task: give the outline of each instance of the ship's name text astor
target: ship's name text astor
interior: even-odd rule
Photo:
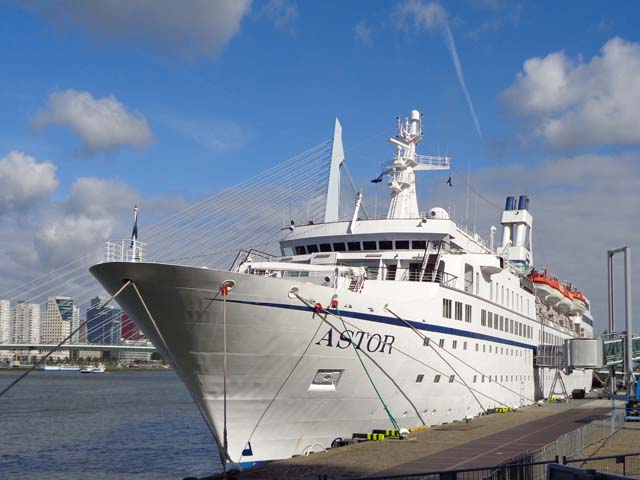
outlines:
[[[356,349],[365,349],[371,353],[375,352],[391,354],[393,344],[395,340],[395,336],[391,335],[370,334],[369,332],[359,331],[354,332],[347,329],[340,333],[336,332],[331,328],[314,344],[343,349],[351,348],[351,341]]]

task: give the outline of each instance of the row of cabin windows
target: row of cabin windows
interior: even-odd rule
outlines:
[[[524,296],[517,293],[513,290],[511,290],[503,285],[496,283],[494,288],[494,283],[490,281],[490,300],[514,310],[518,311],[522,313],[530,314],[530,303],[529,298],[526,298],[526,313],[525,310],[525,300]]]
[[[463,303],[456,301],[454,302],[450,299],[443,298],[443,317],[450,319],[452,318],[452,305],[456,306],[455,307],[454,315],[455,320],[463,321]],[[471,324],[472,318],[472,306],[468,304],[464,304],[464,321]]]
[[[482,309],[481,312],[481,326],[484,326],[508,333],[531,339],[533,338],[533,328],[520,322],[505,317]]]
[[[390,240],[381,240],[379,241],[345,242],[325,243],[295,246],[295,254],[300,255],[323,252],[367,251],[384,250],[426,250],[426,240],[396,240],[395,242]]]
[[[515,382],[531,381],[531,375],[486,375],[473,375],[473,383],[478,383],[479,379],[481,383],[485,383],[486,379],[488,383],[495,382]],[[442,376],[441,374],[436,374],[434,377],[433,383],[440,383]],[[416,379],[416,383],[422,383],[424,379],[424,374],[419,374]],[[453,383],[455,380],[455,375],[448,375],[448,383]]]
[[[475,343],[475,351],[485,353],[494,353],[498,355],[515,356],[525,357],[525,360],[528,360],[530,356],[530,352],[516,349],[502,346],[493,345],[489,343],[487,348],[487,344],[483,344]],[[451,349],[458,349],[458,340],[452,340]],[[445,349],[445,339],[440,339],[438,343],[439,347]],[[468,342],[464,341],[462,344],[462,350],[468,350]],[[424,341],[424,345],[428,346],[430,342],[430,338],[428,336]],[[481,345],[483,349],[479,349]]]
[[[562,345],[564,341],[561,337],[558,336],[548,332],[541,332],[540,335],[543,338],[540,338],[540,342],[544,344],[551,345]]]

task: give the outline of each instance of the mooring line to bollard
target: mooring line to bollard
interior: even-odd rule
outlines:
[[[74,330],[55,347],[52,349],[28,370],[16,379],[0,392],[0,397],[1,397],[42,364],[56,351],[62,347],[64,343],[71,339],[85,324],[80,321],[80,325]],[[125,284],[96,312],[96,315],[106,308],[108,304],[118,296],[128,286],[133,283],[131,280],[127,280]]]

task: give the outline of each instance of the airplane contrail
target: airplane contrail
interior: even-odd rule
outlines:
[[[444,21],[442,27],[445,44],[451,56],[459,83],[465,95],[471,115],[474,121],[475,127],[480,138],[483,139],[483,135],[477,118],[472,100],[466,86],[461,64],[454,41],[452,33],[449,27],[448,22]]]

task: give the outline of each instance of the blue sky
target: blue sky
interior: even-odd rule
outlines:
[[[394,117],[416,107],[425,113],[425,139],[421,153],[449,152],[455,159],[454,177],[462,177],[470,161],[474,188],[498,205],[507,193],[538,194],[539,214],[554,215],[554,206],[570,204],[574,227],[561,238],[565,253],[549,240],[558,224],[542,223],[538,232],[542,259],[555,264],[560,273],[599,291],[603,283],[592,278],[600,270],[565,260],[573,238],[591,238],[586,256],[602,257],[605,244],[612,248],[637,231],[626,229],[638,215],[629,209],[599,229],[613,234],[593,240],[588,216],[617,195],[625,206],[635,201],[638,134],[630,133],[637,125],[640,100],[633,90],[640,73],[634,62],[640,51],[638,25],[640,6],[630,2],[607,3],[487,1],[342,1],[298,2],[290,0],[219,2],[148,2],[85,2],[62,0],[55,2],[3,2],[0,6],[0,38],[3,44],[0,83],[0,160],[14,150],[34,159],[31,166],[48,162],[56,167],[47,184],[15,189],[10,199],[0,197],[0,227],[4,233],[20,232],[20,256],[8,242],[3,255],[23,258],[31,274],[38,271],[43,255],[43,224],[77,221],[71,198],[80,178],[114,182],[103,190],[127,192],[119,198],[163,199],[180,205],[227,187],[330,137],[335,116],[342,120],[348,166],[360,183],[377,176],[379,164],[390,157],[392,150],[384,138],[393,133]],[[87,119],[56,111],[52,97],[71,102],[80,97],[91,103],[110,98],[132,127],[107,138],[79,134],[72,126]],[[445,40],[445,28],[450,30],[483,136],[478,135]],[[442,178],[423,180],[437,200],[442,192]],[[112,231],[121,227],[105,216],[96,228]],[[492,210],[478,220],[497,223],[497,213]],[[525,73],[524,62],[536,58],[538,62]],[[23,250],[36,237],[34,251]],[[601,198],[594,207],[583,200]],[[602,53],[610,41],[610,53]]]

